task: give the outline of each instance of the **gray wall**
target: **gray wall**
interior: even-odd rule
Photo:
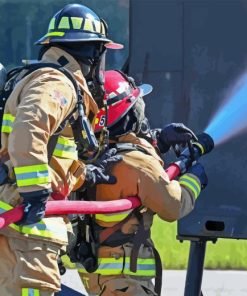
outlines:
[[[146,98],[147,112],[153,127],[162,126],[170,122],[183,122],[198,133],[203,131],[232,84],[246,70],[247,62],[247,1],[235,0],[171,0],[132,0],[130,14],[130,62],[129,71],[135,78],[146,83],[151,83],[154,87],[154,92]],[[179,234],[186,236],[201,236],[247,238],[247,225],[246,221],[247,199],[246,187],[247,179],[246,175],[247,161],[247,134],[243,134],[218,147],[201,161],[205,166],[209,179],[209,185],[199,198],[194,211],[179,223]],[[207,223],[207,221],[217,221],[222,223]]]

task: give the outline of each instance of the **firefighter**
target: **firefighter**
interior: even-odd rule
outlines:
[[[112,296],[110,295],[128,296],[161,295],[161,283],[162,267],[160,258],[150,237],[150,229],[152,225],[154,213],[165,221],[172,222],[181,218],[190,213],[202,188],[207,185],[207,178],[203,167],[198,163],[190,168],[179,180],[170,181],[163,167],[163,162],[152,145],[144,139],[137,136],[145,119],[145,105],[142,97],[145,93],[145,88],[141,86],[137,87],[132,83],[131,79],[119,71],[105,71],[105,86],[108,109],[107,115],[104,108],[99,110],[95,123],[95,132],[99,134],[106,124],[109,131],[110,146],[115,147],[123,159],[112,168],[111,172],[117,179],[117,183],[113,185],[97,185],[94,195],[82,192],[80,196],[84,199],[89,198],[99,201],[117,200],[130,196],[138,196],[143,204],[138,209],[112,214],[97,214],[92,217],[88,216],[78,220],[78,230],[77,242],[69,255],[73,262],[77,261],[78,271],[84,285],[89,295]],[[155,286],[151,281],[155,277]]]
[[[114,155],[116,150],[109,150],[97,160],[97,165],[86,165],[78,161],[77,150],[75,139],[83,144],[92,137],[89,142],[94,140],[92,132],[88,133],[75,126],[72,132],[72,127],[85,118],[82,108],[91,121],[97,112],[98,108],[85,82],[90,82],[93,91],[99,94],[102,90],[102,84],[100,70],[103,65],[106,46],[111,43],[107,36],[107,25],[93,11],[83,5],[71,4],[66,6],[51,19],[47,34],[37,42],[41,47],[39,63],[27,67],[16,76],[13,89],[7,100],[4,111],[1,134],[2,141],[0,175],[0,214],[20,204],[24,206],[24,217],[17,223],[0,231],[0,295],[9,296],[52,296],[55,292],[60,291],[60,276],[57,263],[57,258],[68,242],[67,235],[70,225],[65,218],[61,217],[44,218],[45,209],[47,200],[58,200],[65,199],[71,191],[83,186],[84,188],[103,183],[115,183],[116,179],[105,171],[109,165],[113,165],[122,158]],[[88,130],[91,126],[85,121]],[[96,147],[98,142],[93,142]],[[79,105],[83,107],[79,110]]]

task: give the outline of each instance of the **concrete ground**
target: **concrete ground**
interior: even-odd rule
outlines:
[[[204,273],[202,286],[203,296],[247,296],[247,271],[214,271],[205,270]],[[186,273],[186,271],[165,270],[163,273],[163,280],[162,295],[169,296],[183,296]],[[78,275],[75,270],[67,270],[66,274],[62,278],[63,287],[62,291],[56,296],[78,296],[87,295],[81,283]]]

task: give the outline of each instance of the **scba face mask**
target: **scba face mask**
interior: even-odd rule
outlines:
[[[85,76],[90,92],[100,108],[103,106],[103,102],[105,91],[104,85],[105,83],[105,64],[106,48],[102,47],[104,48],[100,48],[96,54],[92,62],[89,73]]]
[[[104,42],[88,42],[74,43],[59,43],[52,45],[62,49],[67,52],[76,59],[80,66],[84,77],[85,77],[87,83],[90,91],[93,97],[101,107],[104,96],[105,90],[104,92],[105,74],[105,62],[106,48]]]

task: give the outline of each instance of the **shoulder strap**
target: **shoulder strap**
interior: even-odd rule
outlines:
[[[77,82],[72,73],[71,74],[68,70],[61,66],[57,64],[53,63],[33,63],[35,64],[30,64],[23,67],[23,69],[25,69],[28,71],[24,74],[23,78],[26,76],[39,69],[48,68],[52,68],[57,70],[64,74],[72,83],[78,96],[80,92],[79,86]],[[64,129],[66,124],[70,119],[75,111],[76,111],[77,107],[75,107],[70,113],[62,122],[58,128],[55,132],[50,138],[48,144],[48,162],[50,161],[56,146],[58,139],[59,135],[63,129]]]
[[[77,82],[72,73],[68,70],[60,65],[54,63],[38,62],[36,63],[25,65],[23,69],[27,69],[28,70],[25,74],[25,76],[26,76],[39,69],[44,68],[52,68],[57,70],[63,73],[73,84],[76,91],[77,91],[79,87]]]
[[[149,155],[149,153],[146,149],[139,145],[130,143],[111,143],[110,146],[110,148],[116,148],[119,153],[123,152],[134,151],[139,151]]]

